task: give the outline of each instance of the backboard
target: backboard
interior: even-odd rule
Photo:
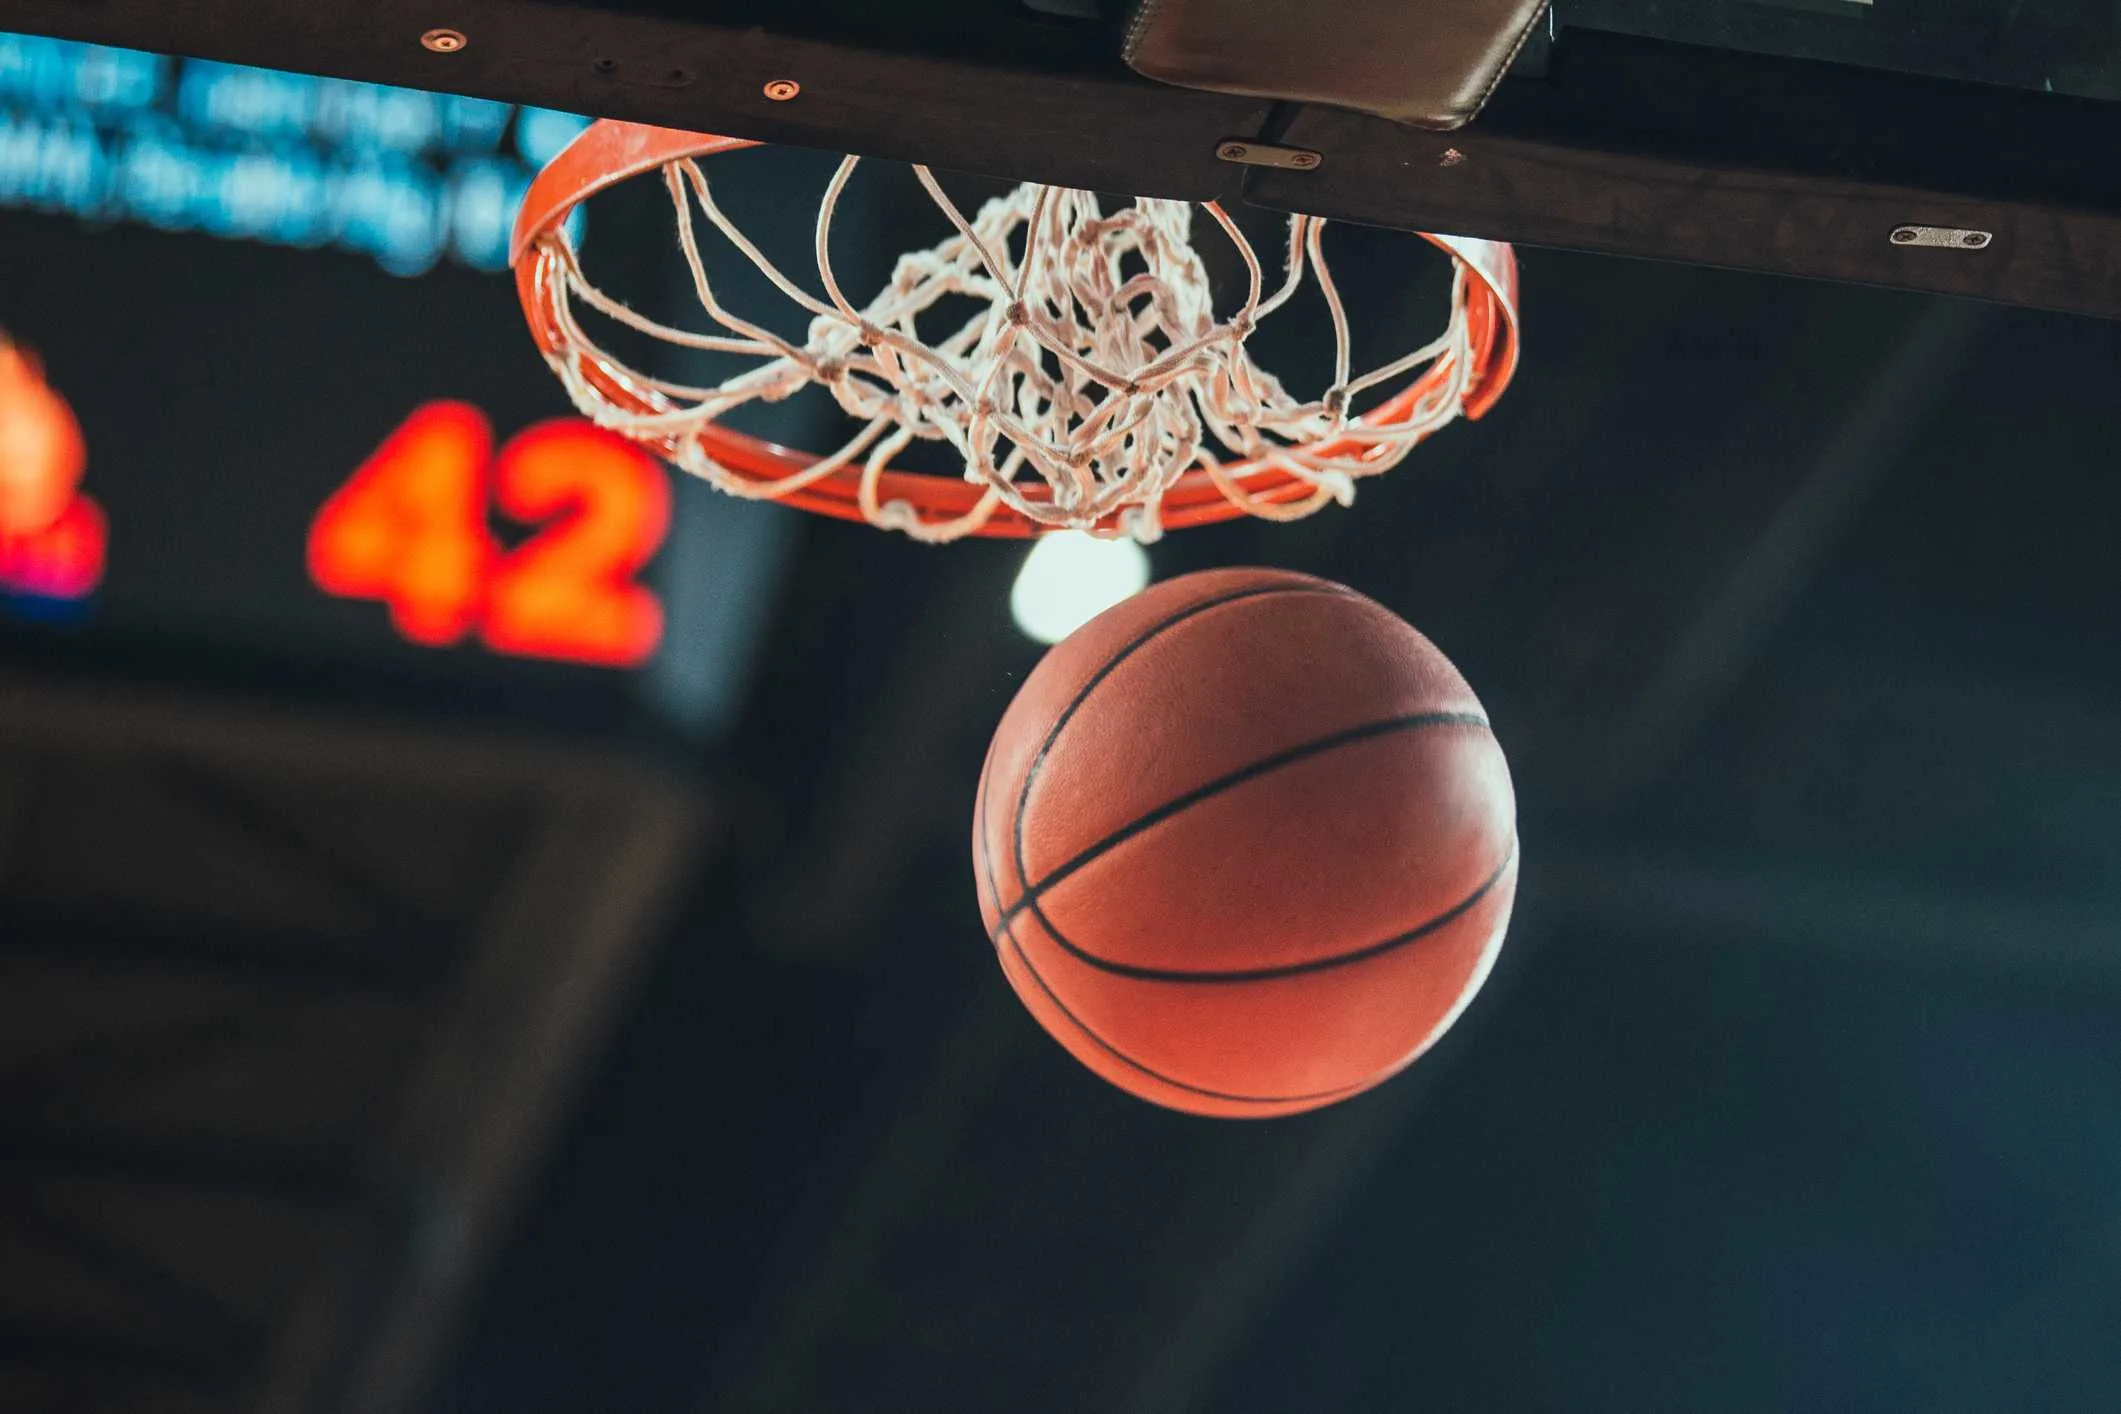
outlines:
[[[612,0],[566,6],[525,0],[379,0],[325,10],[303,0],[101,0],[0,0],[0,28],[495,98],[577,112],[1127,194],[1222,200],[1387,226],[1917,289],[2110,316],[2121,308],[2121,16],[2094,0],[1557,0],[1456,0],[1417,8],[1382,0],[1134,4],[1134,0]],[[1477,25],[1495,26],[1495,82],[1469,89],[1459,128],[1362,99],[1363,88],[1432,62]],[[1177,60],[1143,63],[1141,30],[1177,20],[1185,31]],[[1232,141],[1318,156],[1307,167],[1229,160]],[[439,27],[464,41],[422,44]]]

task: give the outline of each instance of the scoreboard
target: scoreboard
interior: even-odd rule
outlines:
[[[43,407],[0,385],[0,656],[193,675],[317,681],[325,690],[591,716],[650,707],[697,730],[732,712],[793,518],[716,495],[577,417],[531,347],[499,256],[533,163],[580,128],[580,119],[500,105],[0,35],[0,329],[37,371]],[[76,464],[54,471],[19,449],[57,408],[78,437]],[[9,486],[44,487],[42,511],[9,513]]]
[[[647,663],[662,637],[664,614],[657,596],[634,578],[656,554],[668,525],[670,493],[662,468],[637,446],[578,418],[558,418],[529,427],[495,450],[491,427],[480,409],[466,403],[434,402],[418,408],[323,506],[310,526],[307,560],[312,581],[327,594],[384,601],[398,633],[411,642],[446,647],[474,633],[494,652],[628,668]],[[495,508],[513,522],[535,528],[520,546],[503,552],[490,528]]]

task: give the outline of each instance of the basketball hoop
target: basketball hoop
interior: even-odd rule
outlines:
[[[1322,253],[1322,218],[1290,217],[1284,277],[1270,290],[1259,254],[1217,202],[1199,204],[1241,257],[1249,284],[1241,307],[1219,318],[1192,234],[1194,203],[1145,198],[1108,214],[1091,193],[1025,183],[966,217],[924,166],[912,171],[955,231],[938,246],[902,255],[887,287],[859,307],[842,290],[829,256],[836,206],[859,159],[847,157],[823,193],[815,234],[819,297],[781,272],[717,206],[700,159],[756,145],[751,141],[600,120],[555,158],[529,188],[511,250],[521,302],[538,346],[583,413],[736,496],[769,499],[942,542],[970,534],[1021,537],[1067,527],[1152,540],[1164,530],[1250,515],[1289,521],[1352,498],[1357,480],[1391,469],[1419,442],[1459,416],[1479,418],[1510,382],[1517,355],[1515,257],[1504,243],[1426,235],[1455,262],[1450,321],[1440,337],[1379,368],[1353,375],[1347,314]],[[589,281],[565,226],[576,206],[601,190],[659,169],[672,200],[680,246],[712,334],[672,328],[629,309]],[[1333,322],[1333,382],[1318,398],[1298,398],[1248,355],[1249,335],[1296,294],[1308,274],[1317,281]],[[810,386],[825,388],[861,429],[829,454],[800,452],[722,426],[718,419],[747,402],[780,400]],[[699,216],[811,318],[800,344],[731,312],[716,295],[700,253]],[[685,387],[630,366],[601,346],[579,321],[577,305],[677,348],[751,356],[757,363],[716,387]],[[964,459],[963,479],[895,469],[891,463],[918,439],[945,443]],[[915,317],[956,296],[983,307],[952,334],[931,343],[915,333]],[[1405,385],[1365,413],[1351,410],[1356,397],[1405,377]]]

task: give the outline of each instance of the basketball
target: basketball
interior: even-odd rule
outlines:
[[[977,792],[973,852],[981,914],[1009,982],[1039,1023],[1089,1069],[1133,1095],[1182,1112],[1261,1118],[1318,1108],[1372,1088],[1414,1060],[1448,1028],[1479,989],[1500,947],[1514,897],[1518,862],[1514,798],[1505,759],[1475,694],[1437,647],[1389,610],[1343,586],[1282,570],[1227,569],[1173,579],[1108,610],[1053,648],[1030,675],[1000,721]]]

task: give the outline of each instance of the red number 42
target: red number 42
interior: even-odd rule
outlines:
[[[662,605],[634,577],[658,549],[668,525],[671,493],[660,465],[639,447],[577,418],[530,426],[493,452],[493,435],[483,412],[464,403],[436,402],[417,409],[322,507],[311,526],[307,557],[313,582],[333,596],[382,600],[403,637],[420,644],[446,647],[474,631],[496,652],[613,666],[637,666],[651,657],[663,630]],[[513,550],[503,550],[490,531],[490,508],[515,521],[543,527]]]

